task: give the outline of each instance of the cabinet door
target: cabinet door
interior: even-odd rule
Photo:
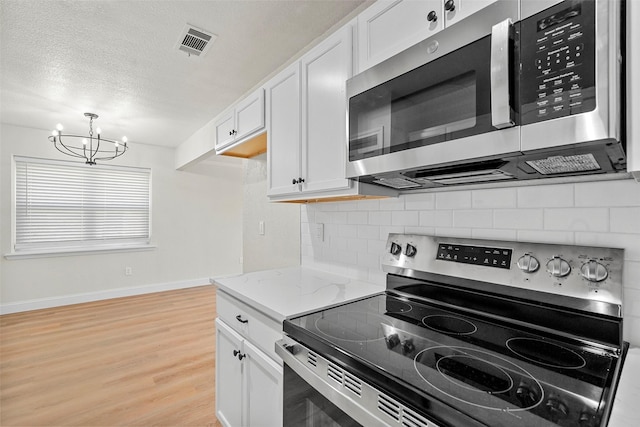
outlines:
[[[441,0],[445,9],[445,26],[451,25],[465,18],[498,0]]]
[[[219,421],[226,427],[239,427],[243,425],[242,411],[243,411],[242,401],[243,397],[242,389],[243,385],[243,364],[233,352],[243,352],[242,343],[242,337],[234,331],[220,319],[216,319],[216,346],[215,383],[216,415]]]
[[[254,427],[263,427],[282,426],[283,368],[264,353],[250,343],[245,341],[244,351],[247,356],[245,360],[245,379],[247,410],[247,418],[246,425]]]
[[[235,136],[236,139],[241,139],[264,128],[264,90],[261,88],[238,103],[235,109],[235,129],[237,133]]]
[[[267,133],[268,195],[292,194],[299,192],[299,185],[292,182],[300,177],[300,73],[299,62],[296,62],[267,83]]]
[[[441,30],[444,22],[443,11],[443,0],[379,0],[358,15],[358,73],[392,56]]]
[[[232,110],[226,114],[219,119],[215,124],[216,138],[216,150],[223,148],[233,142],[235,137],[233,133],[234,129],[234,111]]]
[[[346,92],[346,80],[352,76],[352,44],[351,27],[347,26],[325,40],[302,58],[302,86],[303,90],[302,103],[302,176],[305,181],[302,185],[303,192],[310,192],[348,188],[351,182],[345,178],[346,156],[346,109],[347,105]]]

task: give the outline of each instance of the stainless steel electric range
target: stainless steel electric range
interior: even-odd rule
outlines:
[[[382,263],[387,275],[386,293],[284,320],[285,337],[275,345],[285,364],[284,395],[284,426],[405,426],[409,427],[478,426],[568,426],[591,427],[607,425],[615,389],[628,344],[622,340],[622,283],[623,249],[390,234]]]

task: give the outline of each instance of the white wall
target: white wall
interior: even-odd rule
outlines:
[[[156,146],[132,143],[129,152],[112,163],[122,165],[152,168],[152,242],[158,248],[146,251],[93,254],[70,256],[8,260],[3,256],[11,251],[11,167],[12,155],[19,155],[60,159],[72,159],[57,152],[46,138],[50,132],[2,124],[0,130],[0,303],[4,312],[55,305],[170,288],[206,284],[210,276],[236,274],[242,272],[240,263],[242,222],[242,167],[221,167],[219,171],[211,170],[209,175],[205,175],[175,170],[174,150]],[[125,266],[130,266],[133,272],[132,276],[125,276]]]
[[[243,231],[243,272],[247,273],[260,270],[296,266],[300,265],[300,209],[298,204],[280,203],[272,203],[267,200],[267,176],[266,153],[245,161],[244,174]],[[264,236],[259,233],[259,221],[264,221]]]
[[[324,203],[302,206],[301,215],[302,266],[320,267],[336,273],[384,284],[384,273],[379,268],[388,233],[393,232],[427,234],[445,236],[615,247],[625,249],[624,289],[624,339],[635,345],[640,345],[640,184],[632,180],[612,181],[555,185],[539,185],[515,188],[471,190],[405,195],[398,198],[354,202]],[[321,241],[311,235],[310,231],[316,223],[325,223],[325,239]]]

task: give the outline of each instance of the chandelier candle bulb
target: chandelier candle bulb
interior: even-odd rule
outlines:
[[[84,159],[86,164],[91,165],[95,165],[97,160],[111,160],[122,155],[128,149],[126,136],[122,138],[122,144],[118,141],[108,139],[101,137],[101,129],[96,127],[96,144],[93,143],[94,139],[93,120],[98,118],[98,115],[93,113],[84,113],[85,117],[89,117],[89,132],[88,137],[80,135],[66,134],[61,133],[64,128],[60,122],[53,131],[49,139],[57,150],[67,155]],[[77,142],[81,141],[81,145]]]

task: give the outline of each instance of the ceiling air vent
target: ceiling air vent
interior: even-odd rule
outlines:
[[[178,42],[178,49],[185,52],[190,56],[203,56],[217,37],[215,34],[203,30],[186,23]]]

